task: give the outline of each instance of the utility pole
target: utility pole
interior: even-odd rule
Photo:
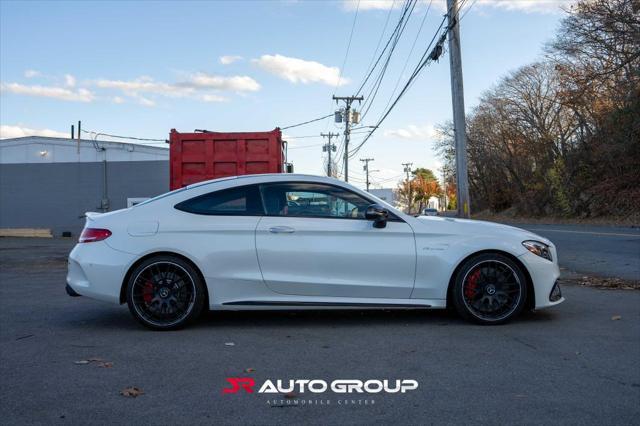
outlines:
[[[412,190],[410,182],[410,177],[411,167],[414,163],[401,163],[404,167],[404,171],[406,174],[406,182],[408,194],[407,201],[408,201],[407,206],[407,214],[410,214],[411,210]]]
[[[363,167],[364,172],[365,170],[366,176],[366,191],[369,192],[370,183],[369,178],[369,162],[375,160],[372,158],[363,158],[365,159],[360,159],[360,161],[365,163]]]
[[[443,211],[446,211],[448,206],[447,199],[447,189],[446,170],[446,166],[442,166],[443,186],[443,194],[444,206]]]
[[[344,170],[345,182],[348,182],[348,171],[349,149],[350,134],[351,106],[352,102],[358,100],[356,101],[362,102],[364,98],[361,96],[354,96],[342,97],[333,95],[333,100],[337,101],[344,101],[345,103],[344,119],[345,123],[345,129],[344,134],[345,138],[344,159]],[[360,120],[355,120],[356,124]]]
[[[323,146],[323,152],[327,152],[328,154],[327,172],[327,176],[332,177],[332,152],[336,152],[336,146],[330,142],[333,137],[337,137],[340,135],[337,133],[333,133],[321,133],[321,136],[328,138],[328,143]]]
[[[461,57],[458,0],[447,0],[448,16],[449,48],[452,99],[453,109],[453,116],[455,139],[457,194],[457,208],[459,217],[470,218],[470,213],[467,162],[465,113],[464,102],[463,78]]]

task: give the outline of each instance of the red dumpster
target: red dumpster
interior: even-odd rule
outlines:
[[[285,156],[280,128],[267,132],[235,132],[231,133],[213,132],[181,133],[172,128],[170,135],[170,190],[177,189],[201,181],[223,177],[249,174],[272,173],[284,173]]]

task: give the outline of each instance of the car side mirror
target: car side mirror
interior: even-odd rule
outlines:
[[[388,210],[384,207],[378,204],[371,204],[367,209],[365,213],[365,219],[374,221],[373,226],[376,228],[382,228],[386,227],[387,222],[389,214]]]

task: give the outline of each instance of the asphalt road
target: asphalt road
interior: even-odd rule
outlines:
[[[0,418],[3,424],[374,424],[558,424],[602,425],[638,424],[640,404],[640,291],[564,287],[567,302],[550,310],[529,313],[509,325],[493,327],[472,326],[442,311],[375,311],[212,313],[190,328],[176,332],[151,332],[138,326],[126,308],[65,295],[63,288],[70,240],[26,240],[0,239]],[[227,377],[253,377],[259,385],[266,379],[415,379],[420,387],[404,394],[343,397],[332,393],[315,396],[300,394],[292,400],[255,393],[222,394]],[[121,396],[119,391],[130,386],[140,387],[145,393],[134,399]],[[74,364],[94,357],[113,364],[105,369],[96,361],[86,364]],[[323,405],[301,405],[301,400],[326,401]]]
[[[640,280],[640,228],[581,225],[556,225],[520,224],[515,226],[527,229],[551,240],[556,244],[559,254],[559,264],[568,271],[604,277],[624,278],[630,280]]]

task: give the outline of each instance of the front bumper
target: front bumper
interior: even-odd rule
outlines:
[[[77,244],[71,252],[68,259],[68,272],[66,280],[67,284],[75,294],[113,303],[119,303],[121,286],[126,272],[135,259],[134,255],[115,250],[102,241],[97,242]]]
[[[527,269],[531,277],[535,295],[535,309],[542,309],[562,303],[565,300],[560,293],[558,298],[552,300],[551,296],[557,284],[558,279],[560,276],[560,272],[557,261],[551,262],[527,251],[519,257]],[[557,253],[553,250],[554,259],[557,259]]]

